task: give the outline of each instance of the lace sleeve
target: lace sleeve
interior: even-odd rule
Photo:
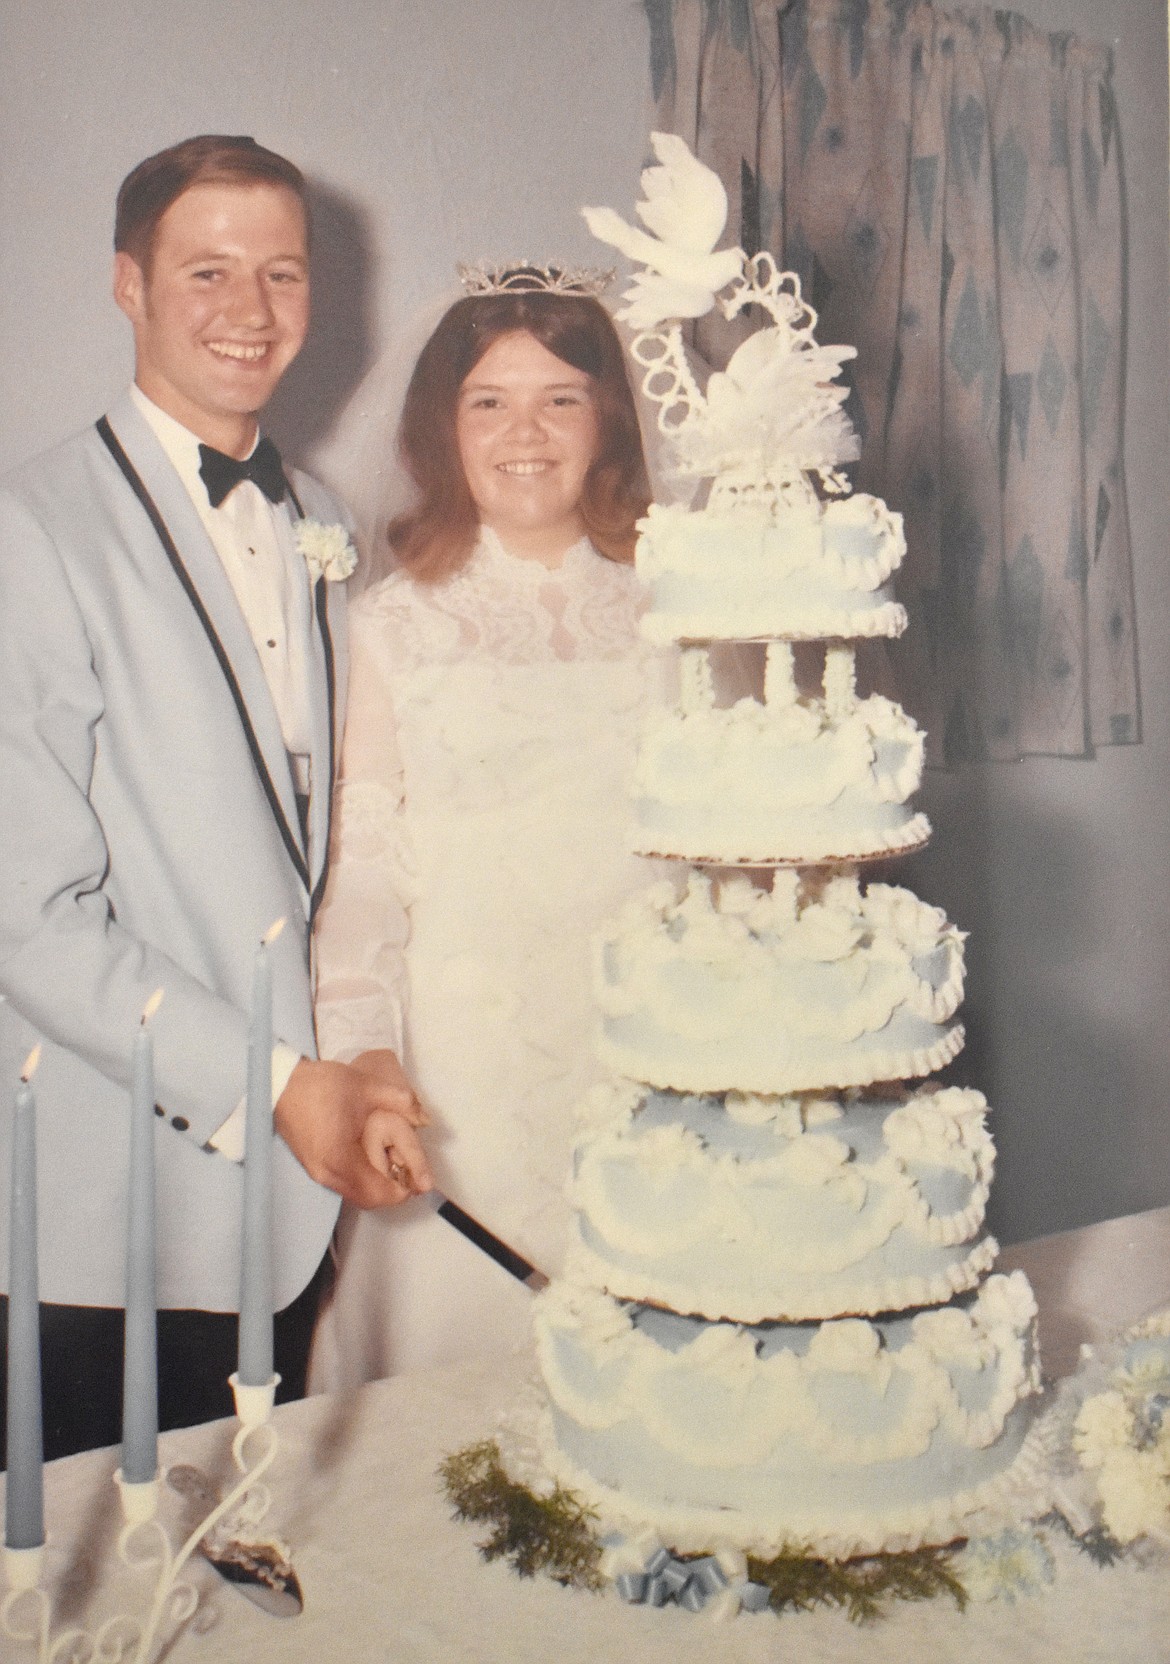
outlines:
[[[320,1056],[349,1062],[364,1049],[389,1047],[401,1057],[406,980],[405,951],[410,929],[407,908],[412,866],[404,820],[403,774],[388,672],[389,647],[378,619],[358,606],[351,629],[350,674],[346,727],[334,811],[330,878],[316,925],[317,988],[315,1009]]]

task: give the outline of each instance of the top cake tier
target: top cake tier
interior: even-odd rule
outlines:
[[[655,643],[764,639],[801,640],[899,636],[907,624],[905,608],[894,599],[889,580],[906,553],[901,518],[879,499],[864,493],[820,502],[811,492],[730,497],[715,491],[707,507],[697,510],[654,504],[641,522],[636,554],[637,570],[650,587],[651,601],[641,626],[646,637]]]
[[[849,391],[840,374],[855,348],[818,342],[816,313],[803,297],[797,274],[780,271],[770,253],[715,248],[726,225],[727,199],[721,182],[676,136],[657,134],[652,139],[662,165],[642,174],[647,197],[636,210],[651,236],[606,209],[584,210],[590,229],[640,265],[616,315],[635,331],[630,353],[643,370],[642,391],[656,408],[665,476],[681,484],[686,503],[655,504],[641,523],[636,565],[653,593],[643,632],[656,643],[732,640],[824,640],[900,636],[907,619],[889,584],[906,551],[901,518],[876,497],[852,493],[846,465],[860,458],[860,442],[845,407]],[[730,321],[749,314],[754,324],[722,368],[709,367],[689,351],[682,325],[715,309]]]

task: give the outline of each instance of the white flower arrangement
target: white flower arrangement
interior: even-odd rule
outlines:
[[[1102,1468],[1111,1452],[1128,1446],[1133,1432],[1133,1417],[1121,1393],[1114,1389],[1086,1398],[1074,1424],[1073,1443],[1082,1466],[1089,1469]]]
[[[1140,1537],[1165,1535],[1170,1529],[1170,1448],[1156,1446],[1143,1451],[1125,1447],[1109,1452],[1098,1473],[1097,1481],[1104,1523],[1114,1538],[1126,1545]]]
[[[338,523],[324,523],[312,518],[298,520],[295,529],[296,544],[307,565],[311,582],[315,583],[322,576],[328,581],[345,581],[356,568],[358,557],[345,526]]]
[[[1004,1600],[1012,1605],[1018,1598],[1039,1593],[1054,1580],[1055,1567],[1054,1558],[1043,1537],[1033,1529],[1013,1527],[995,1536],[972,1540],[958,1557],[955,1568],[968,1595],[976,1601]]]
[[[725,370],[710,375],[704,401],[694,405],[688,418],[671,431],[681,472],[701,478],[733,469],[766,476],[777,455],[789,459],[789,471],[833,469],[839,462],[856,459],[861,449],[843,408],[848,389],[837,381],[842,365],[856,354],[852,347],[820,346],[786,322],[752,333],[734,352]],[[755,291],[762,304],[765,290]]]
[[[1170,1319],[1163,1317],[1140,1330],[1127,1346],[1120,1366],[1111,1372],[1106,1390],[1083,1399],[1072,1428],[1072,1444],[1081,1465],[1094,1480],[1102,1524],[1119,1543],[1128,1544],[1143,1536],[1170,1542]]]

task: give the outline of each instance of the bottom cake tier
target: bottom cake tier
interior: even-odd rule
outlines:
[[[1034,1339],[1035,1303],[1026,1279],[1018,1272],[989,1277],[977,1293],[945,1306],[876,1319],[740,1326],[617,1301],[591,1287],[555,1282],[536,1303],[537,1352],[552,1411],[543,1459],[550,1472],[595,1508],[605,1526],[633,1533],[651,1527],[679,1552],[704,1552],[722,1543],[765,1556],[796,1549],[840,1557],[944,1543],[1016,1519],[1043,1501],[1034,1494],[1042,1457],[1028,1439],[1040,1382]]]

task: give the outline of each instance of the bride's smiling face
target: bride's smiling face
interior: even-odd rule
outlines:
[[[510,553],[556,565],[566,550],[584,534],[580,505],[585,478],[599,448],[600,427],[592,377],[556,357],[526,330],[501,335],[483,355],[461,385],[456,415],[456,440],[467,483],[482,523],[494,529]]]

